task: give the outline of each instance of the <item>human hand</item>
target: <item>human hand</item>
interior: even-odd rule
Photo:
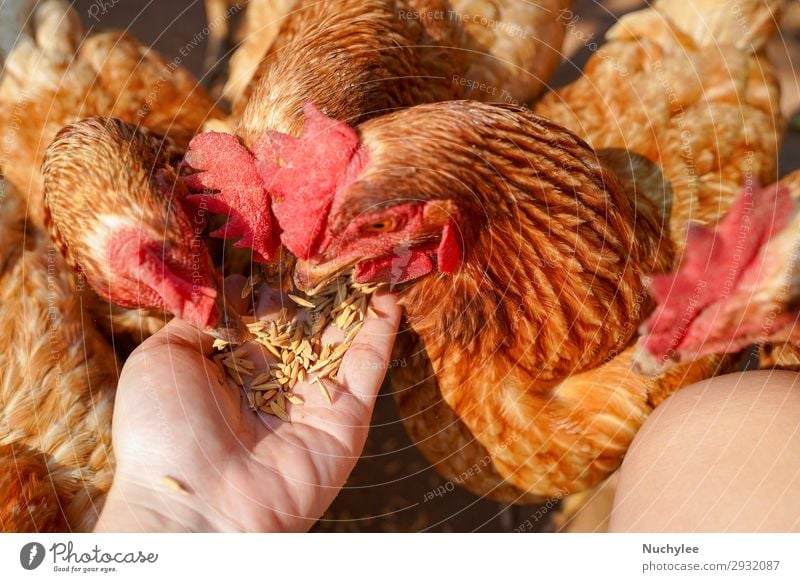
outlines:
[[[334,403],[330,406],[313,383],[299,382],[293,391],[305,398],[305,404],[291,408],[292,423],[250,410],[241,388],[232,383],[208,357],[213,351],[211,338],[185,322],[175,320],[141,345],[128,359],[121,374],[114,414],[113,438],[117,464],[114,482],[97,526],[96,531],[303,531],[309,529],[337,496],[363,449],[377,393],[384,378],[401,312],[393,296],[378,293],[370,304],[379,317],[369,316],[343,360],[336,384],[326,381]],[[229,297],[239,297],[243,281],[232,278],[225,282]],[[258,346],[251,347],[268,357],[250,357],[262,371],[273,358]],[[257,316],[266,317],[275,302],[262,296]]]

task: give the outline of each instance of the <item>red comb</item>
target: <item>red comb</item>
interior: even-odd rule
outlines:
[[[677,271],[671,274],[654,276],[650,287],[651,293],[659,305],[644,326],[643,346],[663,363],[686,337],[692,322],[711,304],[729,297],[743,274],[756,260],[763,245],[787,224],[793,205],[787,188],[774,185],[763,189],[756,183],[751,191],[743,190],[729,211],[714,230],[690,224],[687,233],[683,257]]]
[[[192,140],[184,161],[202,172],[187,176],[184,180],[189,189],[195,192],[206,190],[215,191],[219,193],[200,193],[187,197],[194,204],[203,205],[211,212],[228,215],[229,219],[224,226],[212,232],[211,236],[222,238],[242,238],[234,245],[238,248],[251,248],[257,261],[266,262],[274,258],[278,244],[278,237],[276,233],[270,208],[270,198],[258,174],[252,154],[241,144],[236,136],[217,132],[211,132],[198,135]]]
[[[281,241],[294,255],[307,260],[319,251],[321,236],[324,231],[327,215],[336,193],[354,179],[366,161],[366,155],[360,147],[357,133],[346,123],[327,117],[311,103],[302,107],[307,119],[299,138],[273,131],[269,132],[254,145],[257,170],[272,199],[272,209],[282,230]]]

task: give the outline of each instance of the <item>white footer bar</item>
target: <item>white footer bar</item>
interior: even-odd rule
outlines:
[[[755,577],[768,581],[800,580],[800,535],[700,534],[685,535],[535,534],[289,534],[129,534],[39,535],[12,534],[0,536],[0,580],[47,580],[86,579],[123,581],[160,580],[218,580],[238,582],[255,573],[265,580],[298,581],[367,581],[390,582],[522,580],[748,580]]]

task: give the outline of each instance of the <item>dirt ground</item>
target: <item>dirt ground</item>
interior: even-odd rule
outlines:
[[[446,532],[455,531],[510,532],[521,528],[527,531],[540,531],[552,528],[550,518],[557,513],[557,505],[517,507],[509,507],[476,497],[445,482],[417,451],[406,436],[393,404],[391,395],[384,390],[379,398],[370,435],[363,456],[346,487],[315,529],[319,531],[427,531]],[[123,27],[170,58],[181,56],[181,62],[202,78],[205,39],[195,48],[188,50],[205,24],[204,6],[201,0],[141,0],[77,0],[73,3],[82,15],[86,24],[100,30]],[[794,129],[789,131],[781,156],[782,173],[787,173],[800,167],[800,87],[793,63],[800,63],[800,5],[793,3],[785,18],[781,36],[770,45],[770,56],[778,66],[783,90],[782,110],[789,120],[795,118]],[[565,47],[566,60],[554,82],[555,87],[564,84],[576,77],[591,53],[585,45],[589,33],[598,41],[621,14],[643,5],[639,0],[610,0],[603,2],[577,0],[574,12],[580,16],[575,29],[581,33],[568,36]],[[438,489],[448,491],[426,502],[426,493]]]

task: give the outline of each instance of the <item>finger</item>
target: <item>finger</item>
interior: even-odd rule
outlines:
[[[375,294],[370,304],[376,315],[368,315],[363,326],[345,355],[338,376],[340,383],[362,402],[371,412],[376,397],[387,371],[401,317],[401,309],[394,295],[382,291]]]
[[[287,320],[292,318],[296,311],[296,306],[286,294],[279,290],[271,288],[267,285],[263,285],[259,292],[255,314],[260,319],[274,319],[284,310]]]
[[[145,352],[155,349],[161,349],[167,346],[185,347],[193,349],[207,356],[213,352],[213,338],[196,327],[178,318],[175,318],[164,327],[138,347],[136,352]],[[246,306],[246,300],[241,300],[241,293],[247,279],[240,275],[233,275],[226,278],[223,285],[226,298],[238,312],[242,313],[242,305]]]
[[[155,350],[161,350],[165,348],[189,348],[208,356],[213,352],[213,338],[196,327],[182,320],[175,318],[155,334],[149,338],[136,349],[134,353],[151,353]]]

